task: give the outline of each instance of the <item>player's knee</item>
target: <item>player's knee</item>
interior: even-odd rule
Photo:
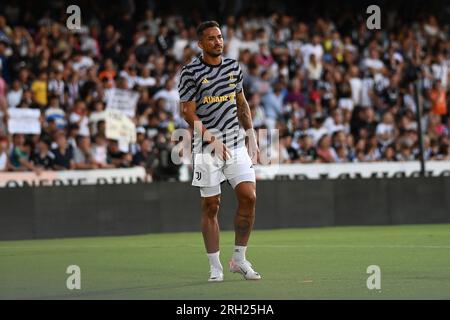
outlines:
[[[256,194],[253,190],[252,192],[247,192],[241,195],[239,199],[239,203],[247,207],[254,207],[256,203]]]
[[[219,210],[220,204],[220,199],[216,198],[212,198],[210,199],[204,200],[203,207],[203,213],[209,218],[214,218],[216,217]]]

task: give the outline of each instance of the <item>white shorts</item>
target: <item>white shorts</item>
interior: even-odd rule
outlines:
[[[255,173],[252,162],[248,154],[247,147],[235,149],[230,149],[231,155],[230,159],[224,161],[207,153],[203,154],[194,154],[194,167],[192,185],[200,188],[201,197],[208,197],[220,194],[221,193],[220,184],[227,180],[234,189],[239,183],[246,181],[255,182]]]

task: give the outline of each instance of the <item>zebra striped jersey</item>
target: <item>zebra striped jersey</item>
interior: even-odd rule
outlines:
[[[245,135],[240,126],[237,115],[236,95],[242,91],[242,85],[243,75],[239,64],[235,59],[223,58],[220,64],[216,65],[210,65],[204,62],[200,56],[182,68],[178,87],[181,102],[185,102],[192,101],[197,103],[196,113],[203,125],[229,148],[232,149],[244,146]],[[199,137],[195,134],[194,139],[194,153],[198,152],[207,144],[203,143],[201,145]]]

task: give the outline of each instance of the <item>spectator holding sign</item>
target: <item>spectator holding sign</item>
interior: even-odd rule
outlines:
[[[181,120],[180,119],[180,112],[179,107],[180,99],[178,91],[175,85],[174,79],[171,78],[166,81],[164,88],[159,91],[155,94],[154,99],[157,100],[163,98],[165,102],[164,106],[164,110],[172,114],[176,123],[179,124]]]

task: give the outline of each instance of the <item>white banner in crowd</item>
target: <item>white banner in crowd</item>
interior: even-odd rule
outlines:
[[[146,173],[144,167],[134,167],[132,168],[113,169],[91,170],[53,171],[44,171],[39,176],[32,172],[4,172],[0,173],[0,188],[9,188],[29,186],[62,186],[85,185],[124,184],[129,184],[147,181],[146,180]]]
[[[321,164],[287,164],[267,166],[255,166],[256,174],[256,178],[260,180],[286,179],[290,180],[301,179],[334,179],[357,178],[374,178],[411,177],[418,176],[420,169],[420,162],[416,161],[410,162],[384,162],[362,163]],[[427,161],[425,167],[427,176],[436,176],[445,175],[450,176],[450,161]]]
[[[117,140],[119,144],[119,149],[123,152],[129,152],[128,147],[130,143],[136,143],[136,127],[134,123],[125,115],[121,112],[117,110],[106,110],[105,113],[106,137],[113,140]]]
[[[111,109],[120,111],[129,117],[134,117],[135,115],[137,103],[139,99],[140,94],[131,90],[127,90],[114,88],[109,92],[108,96],[106,109],[108,110]]]
[[[8,129],[9,133],[13,134],[17,133],[24,134],[41,134],[40,114],[40,110],[36,109],[9,108],[8,113],[9,117],[8,124]]]

